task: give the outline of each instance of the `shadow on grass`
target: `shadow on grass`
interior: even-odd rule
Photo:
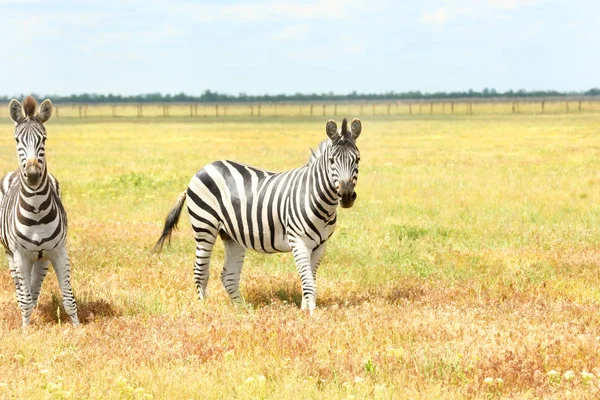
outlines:
[[[81,324],[86,324],[95,321],[96,319],[116,317],[121,316],[122,312],[108,301],[104,299],[96,299],[94,300],[86,299],[84,295],[82,298],[77,298],[78,316]],[[64,310],[61,293],[53,292],[51,301],[42,302],[33,313],[38,313],[38,318],[42,324],[58,323],[60,317],[61,323],[70,323],[70,318]]]
[[[405,301],[414,301],[424,296],[425,290],[412,282],[401,282],[394,285],[387,285],[379,287],[345,287],[318,287],[317,303],[318,307],[338,306],[343,307],[360,305],[366,302],[383,301],[391,305],[396,305]],[[262,307],[271,305],[275,303],[288,303],[301,307],[302,295],[301,286],[295,279],[281,279],[271,280],[263,287],[252,283],[244,289],[244,297],[246,302],[256,307]]]

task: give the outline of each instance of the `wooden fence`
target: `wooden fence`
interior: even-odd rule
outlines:
[[[467,100],[445,101],[410,101],[361,103],[357,102],[331,103],[190,103],[96,104],[54,104],[54,116],[60,118],[125,117],[273,117],[281,116],[332,117],[382,116],[461,115],[528,114],[548,114],[600,112],[600,99],[546,99],[506,100],[500,101],[479,101]]]

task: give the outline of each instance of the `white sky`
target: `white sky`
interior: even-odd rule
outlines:
[[[494,88],[500,91],[526,89],[586,90],[600,85],[600,0],[427,0],[419,1],[387,0],[292,0],[280,2],[248,0],[232,0],[216,2],[132,0],[64,1],[0,0],[0,48],[5,52],[0,62],[0,95],[15,95],[23,93],[54,94],[91,93],[136,94],[149,92],[200,94],[206,89],[232,94],[352,92],[365,93],[418,90],[425,92]]]

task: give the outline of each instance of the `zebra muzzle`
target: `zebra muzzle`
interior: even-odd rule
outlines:
[[[356,200],[357,196],[356,192],[354,190],[355,185],[351,182],[345,182],[340,184],[340,188],[338,193],[340,198],[340,203],[341,207],[345,208],[349,208],[353,206],[354,201]]]
[[[42,169],[40,165],[37,160],[33,159],[28,159],[26,163],[24,175],[27,180],[27,183],[32,187],[36,187],[39,183],[42,172]]]

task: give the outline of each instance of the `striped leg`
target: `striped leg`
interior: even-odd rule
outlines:
[[[216,234],[212,235],[206,231],[201,232],[195,232],[196,248],[196,255],[194,267],[194,277],[199,300],[203,300],[208,296],[207,285],[209,277],[209,272],[210,260],[214,244],[216,240]]]
[[[303,296],[302,305],[303,310],[309,309],[308,310],[311,316],[316,306],[316,285],[311,266],[311,259],[312,249],[307,246],[303,241],[299,239],[290,240],[290,244],[296,265],[301,278]]]
[[[32,311],[33,311],[33,303],[31,293],[31,280],[30,276],[32,265],[32,261],[26,258],[24,258],[17,252],[14,254],[12,270],[14,271],[13,279],[15,282],[18,302],[22,313],[22,327],[24,331],[29,324]]]
[[[314,279],[316,283],[316,277],[318,268],[322,257],[325,251],[326,245],[326,243],[322,243],[321,245],[314,249],[311,255],[311,268]]]
[[[79,326],[79,320],[77,314],[77,308],[70,281],[71,275],[70,264],[66,249],[64,246],[61,248],[57,249],[55,254],[50,259],[56,274],[59,286],[62,294],[65,311],[70,318],[74,326]]]
[[[321,258],[324,253],[326,245],[327,244],[323,243],[312,251],[310,258],[312,276],[315,283],[315,289],[316,287],[316,277]],[[307,306],[307,299],[303,296],[301,308],[306,310]]]
[[[33,305],[34,309],[36,307],[41,290],[41,286],[47,274],[50,264],[49,260],[39,260],[33,263],[31,275],[31,290]]]
[[[8,260],[10,273],[14,283],[16,291],[18,292],[19,288],[19,283],[16,271],[14,264],[14,259],[12,255],[7,253],[7,258]]]
[[[243,298],[239,290],[240,276],[246,252],[246,248],[233,240],[229,239],[230,240],[224,240],[225,258],[224,267],[221,276],[221,280],[232,302],[237,305],[243,303]]]

